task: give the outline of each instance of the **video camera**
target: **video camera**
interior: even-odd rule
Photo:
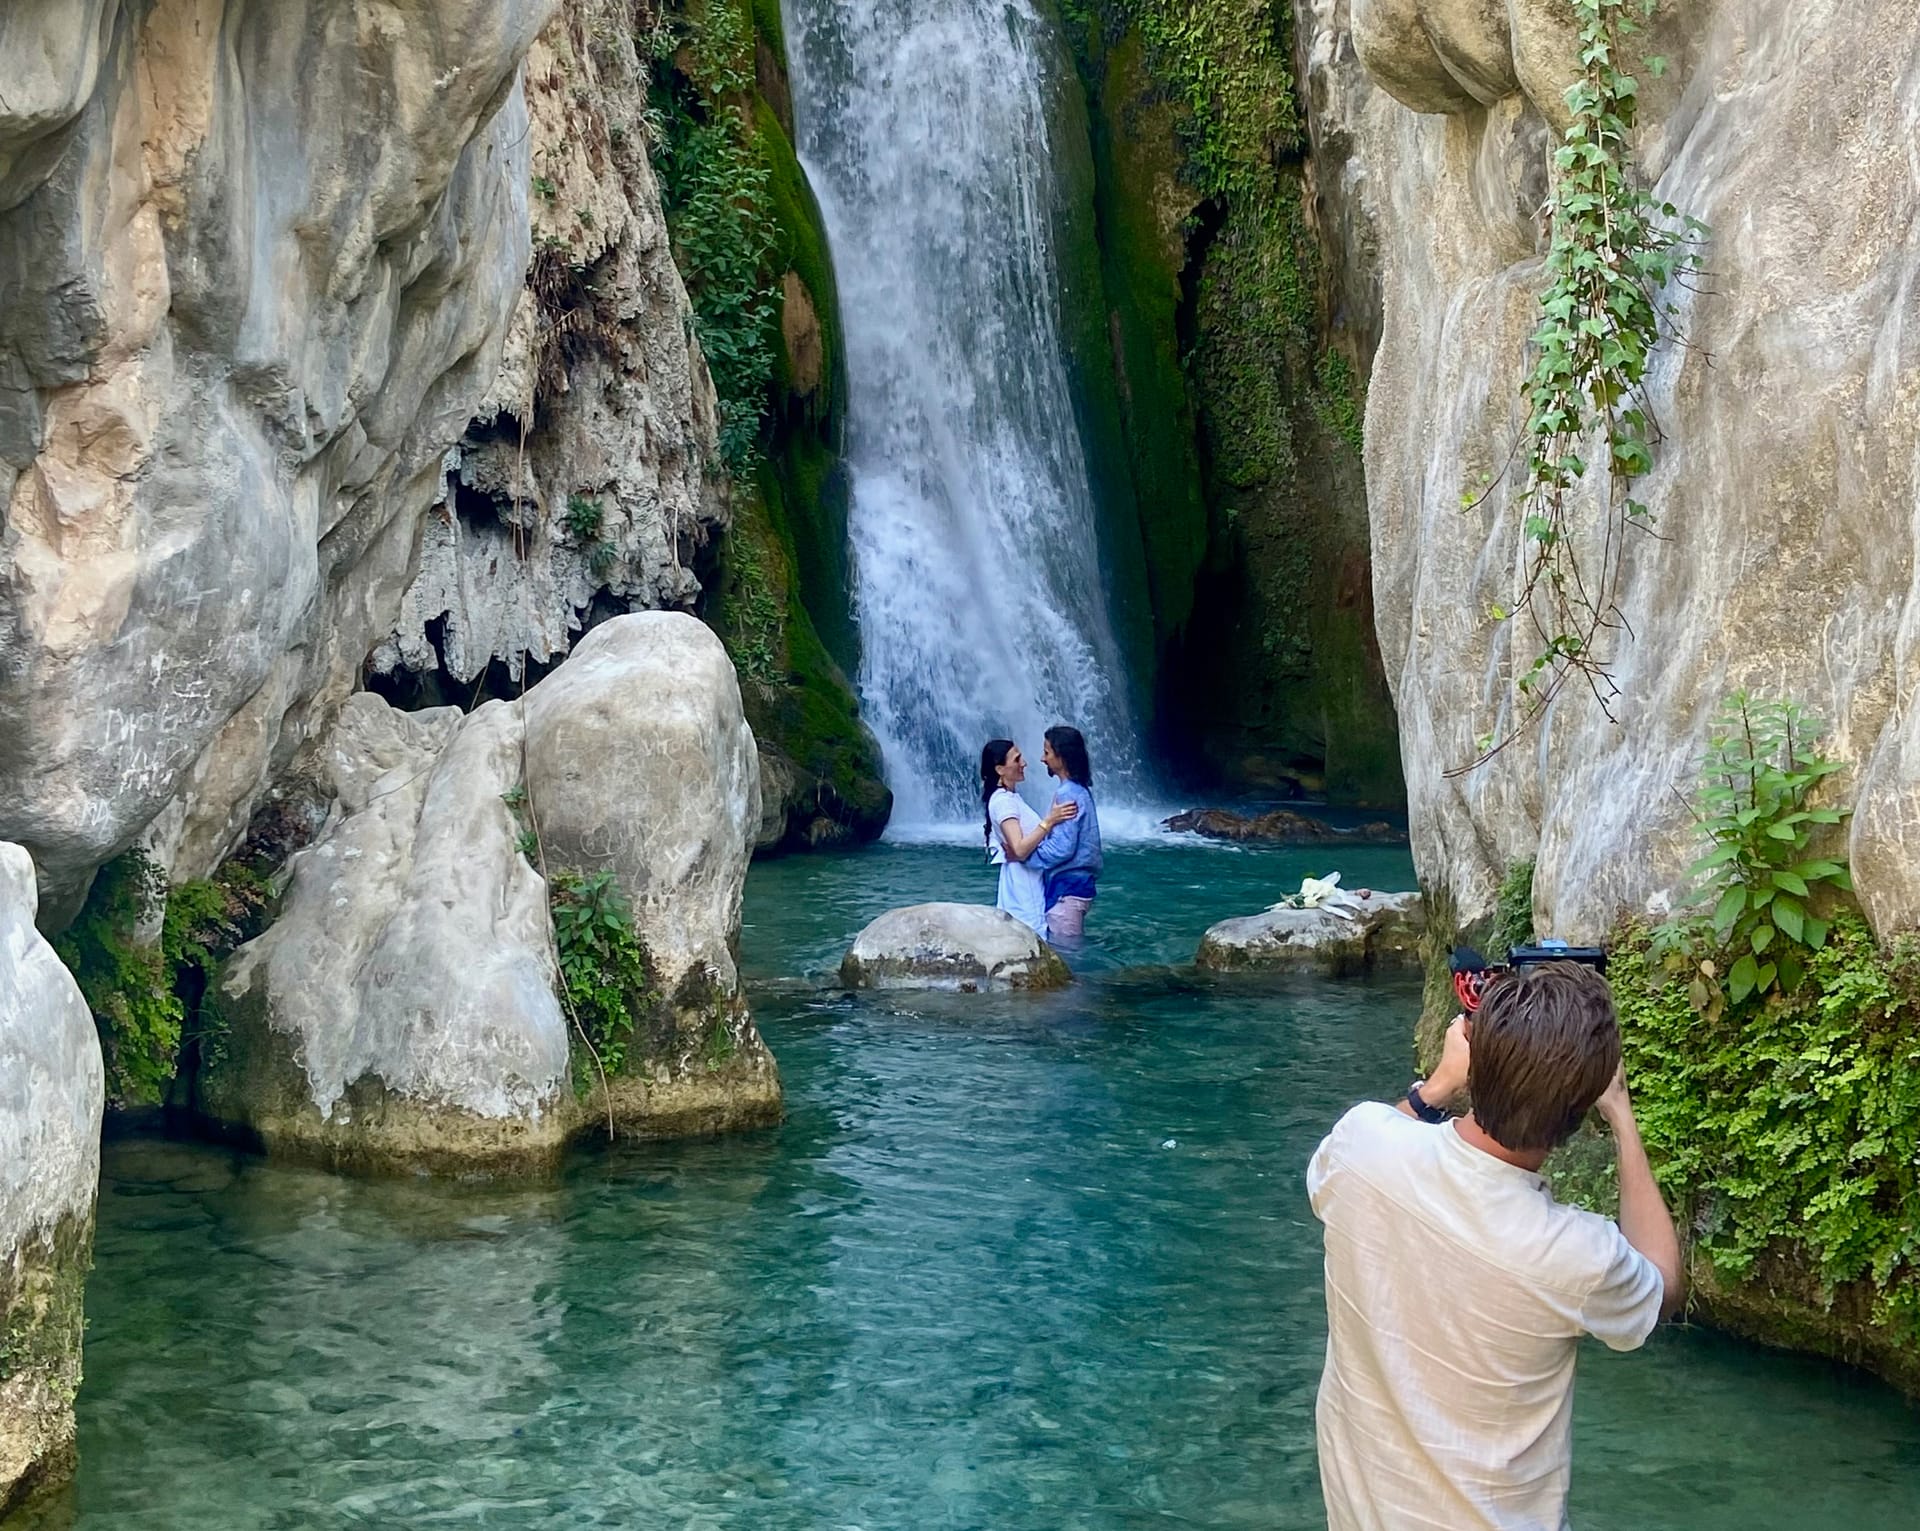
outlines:
[[[1472,1016],[1478,1010],[1487,987],[1504,975],[1525,967],[1553,961],[1569,961],[1592,967],[1604,978],[1607,967],[1606,951],[1600,947],[1574,947],[1557,940],[1544,940],[1531,945],[1510,948],[1505,963],[1490,964],[1477,952],[1469,948],[1457,948],[1449,959],[1454,989],[1465,1013]]]

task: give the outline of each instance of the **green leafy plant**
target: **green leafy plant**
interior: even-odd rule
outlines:
[[[1504,952],[1531,944],[1535,938],[1533,900],[1535,860],[1530,859],[1512,864],[1497,890],[1494,923],[1494,943]]]
[[[94,1016],[106,1064],[109,1101],[120,1107],[160,1103],[178,1067],[182,1044],[197,1016],[188,996],[197,999],[199,984],[229,953],[264,927],[271,898],[264,873],[241,862],[228,862],[212,878],[189,881],[169,890],[162,869],[137,846],[101,867],[78,918],[53,944],[75,977]],[[199,976],[189,987],[188,974]]]
[[[1660,954],[1655,932],[1631,925],[1612,944],[1610,971],[1636,1111],[1658,1177],[1692,1232],[1696,1248],[1727,1279],[1753,1278],[1766,1260],[1803,1266],[1831,1293],[1843,1282],[1870,1284],[1872,1317],[1909,1347],[1920,1345],[1920,1248],[1912,1213],[1920,1203],[1920,944],[1908,936],[1883,951],[1857,912],[1837,911],[1823,945],[1807,953],[1800,987],[1704,1010]]]
[[[1710,847],[1688,869],[1693,886],[1682,901],[1696,908],[1711,908],[1705,921],[1682,919],[1661,927],[1655,949],[1673,972],[1687,974],[1689,998],[1698,1011],[1741,1005],[1750,995],[1799,986],[1808,954],[1824,947],[1830,926],[1816,910],[1822,892],[1852,890],[1845,862],[1812,853],[1811,842],[1822,828],[1839,825],[1849,811],[1810,802],[1820,783],[1845,767],[1819,753],[1821,723],[1793,703],[1756,698],[1743,691],[1731,696],[1714,725],[1700,771],[1697,822]]]
[[[54,943],[59,956],[74,975],[95,1018],[106,1064],[108,1100],[121,1106],[159,1103],[175,1070],[185,1008],[173,990],[171,969],[160,942],[142,933],[162,910],[166,894],[165,875],[145,852],[136,847],[104,865],[97,874],[79,917]]]
[[[1654,428],[1642,388],[1650,359],[1677,307],[1662,293],[1700,268],[1703,224],[1652,198],[1632,172],[1630,139],[1637,116],[1639,82],[1620,65],[1625,45],[1656,8],[1656,0],[1571,0],[1581,26],[1581,80],[1566,93],[1572,119],[1555,155],[1551,242],[1540,319],[1532,340],[1535,364],[1524,388],[1530,415],[1519,449],[1526,453],[1525,478],[1518,497],[1527,552],[1521,589],[1511,604],[1492,609],[1494,621],[1524,620],[1539,648],[1517,682],[1521,705],[1505,733],[1482,735],[1475,759],[1447,774],[1470,771],[1534,724],[1568,681],[1583,677],[1604,710],[1618,693],[1604,653],[1605,639],[1626,629],[1615,599],[1628,534],[1653,528],[1654,512],[1630,490],[1653,466]],[[1598,468],[1605,520],[1595,563],[1577,551],[1575,518],[1582,486]],[[1483,503],[1490,489],[1464,497],[1469,510]],[[1650,57],[1647,68],[1660,74],[1665,61]],[[1599,462],[1585,456],[1597,435]]]
[[[586,1043],[575,1059],[575,1087],[584,1094],[603,1072],[609,1079],[623,1072],[637,1022],[650,1015],[662,999],[650,956],[635,929],[631,907],[611,870],[588,874],[562,868],[549,876],[549,903],[564,999]]]
[[[703,1061],[710,1072],[720,1070],[738,1054],[738,1044],[730,1015],[723,1012],[715,1015],[706,1035],[702,1051]]]
[[[535,175],[531,181],[531,186],[534,192],[545,200],[552,201],[557,195],[557,186],[551,178],[543,175]]]
[[[785,612],[773,587],[763,550],[756,536],[738,524],[727,532],[724,559],[728,575],[720,593],[720,628],[740,678],[771,686],[782,682],[785,673],[780,659],[785,646]]]
[[[604,510],[599,500],[573,492],[568,498],[563,522],[571,536],[583,543],[593,542],[601,535],[604,518]]]
[[[650,139],[675,259],[693,302],[695,330],[719,399],[721,459],[736,474],[754,465],[774,375],[779,295],[772,257],[778,235],[770,193],[771,167],[749,113],[739,110],[735,101],[754,84],[754,34],[747,0],[710,0],[687,23],[687,45],[679,50],[654,43],[650,110],[656,127]]]

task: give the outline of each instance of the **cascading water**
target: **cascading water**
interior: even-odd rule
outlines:
[[[1047,25],[1027,0],[785,0],[798,148],[821,203],[835,257],[850,381],[848,440],[854,603],[863,651],[858,687],[896,795],[896,829],[910,834],[977,813],[977,751],[993,735],[1016,738],[1037,766],[1042,730],[1069,721],[1087,733],[1104,804],[1139,796],[1144,775],[1099,561],[1093,502],[1067,380],[1053,246],[1056,204],[1047,137]]]

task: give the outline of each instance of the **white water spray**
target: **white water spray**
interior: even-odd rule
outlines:
[[[1105,812],[1140,797],[1145,777],[1098,554],[1093,499],[1068,385],[1053,245],[1057,207],[1047,136],[1047,25],[1028,0],[784,0],[799,152],[822,205],[836,268],[850,380],[848,447],[853,594],[862,647],[859,686],[865,716],[881,742],[902,838],[974,819],[980,745],[997,734],[1015,738],[1038,769],[1041,734],[1051,723],[1070,722],[1087,733]]]

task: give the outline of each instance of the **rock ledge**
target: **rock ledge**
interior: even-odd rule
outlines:
[[[1275,907],[1261,914],[1224,920],[1207,930],[1195,958],[1198,967],[1212,971],[1261,970],[1323,973],[1327,977],[1345,977],[1379,969],[1416,969],[1421,965],[1420,940],[1425,928],[1424,906],[1418,892],[1342,894],[1339,901],[1309,908]]]

